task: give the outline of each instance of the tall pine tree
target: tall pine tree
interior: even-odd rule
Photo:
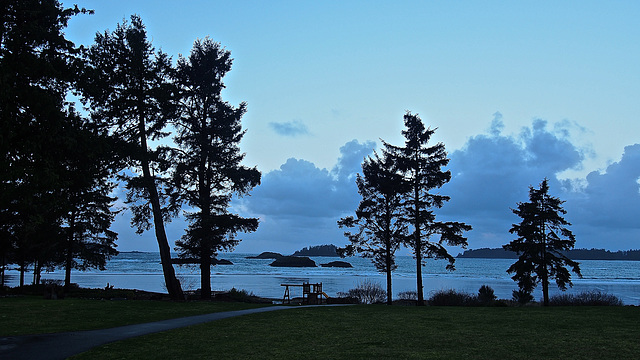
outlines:
[[[571,275],[566,266],[570,266],[573,272],[581,276],[579,264],[566,256],[562,253],[573,248],[576,240],[572,232],[565,227],[571,225],[560,214],[567,214],[561,205],[565,202],[548,194],[549,189],[548,180],[545,178],[537,189],[530,185],[529,192],[529,202],[518,203],[517,208],[511,210],[523,220],[520,224],[513,224],[510,233],[515,234],[519,237],[502,248],[516,253],[520,256],[517,261],[508,268],[507,273],[515,273],[512,278],[519,283],[520,293],[531,294],[538,284],[542,284],[543,302],[546,307],[549,303],[549,280],[554,277],[558,286],[562,290],[566,290],[567,285],[572,286]]]
[[[356,217],[350,216],[341,219],[338,223],[339,227],[358,228],[355,232],[348,231],[344,233],[351,243],[339,251],[342,256],[350,256],[358,252],[365,257],[371,258],[378,271],[386,273],[386,280],[387,304],[392,305],[392,271],[397,268],[395,261],[395,253],[406,240],[408,233],[407,225],[403,218],[403,212],[402,203],[403,197],[409,189],[402,180],[401,175],[395,173],[393,163],[389,157],[374,154],[373,158],[369,157],[362,163],[362,175],[358,174],[356,181],[358,191],[362,199],[356,211]]]
[[[237,108],[222,100],[221,92],[224,87],[222,79],[231,68],[232,62],[229,52],[209,38],[195,42],[188,58],[181,57],[178,61],[177,82],[180,88],[180,116],[175,125],[178,131],[175,141],[179,147],[171,161],[175,164],[174,177],[179,200],[185,201],[191,209],[186,212],[190,223],[186,233],[176,244],[181,256],[199,259],[201,276],[201,296],[206,299],[211,297],[211,264],[218,251],[232,249],[238,242],[237,233],[255,231],[258,226],[258,219],[241,217],[228,211],[232,195],[244,195],[260,183],[261,173],[255,168],[250,168],[241,164],[245,155],[240,152],[239,144],[244,134],[241,124],[241,119],[246,110],[246,104],[242,103]]]
[[[392,158],[404,185],[411,188],[405,198],[405,220],[412,226],[413,234],[406,243],[412,250],[416,260],[416,266],[418,305],[424,305],[422,274],[422,268],[425,258],[445,259],[449,261],[447,269],[453,270],[455,259],[448,252],[444,245],[467,247],[467,239],[462,236],[462,232],[471,230],[471,226],[458,222],[446,222],[436,221],[435,209],[440,208],[451,198],[433,191],[447,183],[451,178],[451,173],[441,169],[449,163],[444,144],[438,143],[432,146],[428,144],[435,129],[426,128],[418,116],[407,112],[404,116],[404,122],[406,129],[401,132],[405,139],[405,147],[399,147],[384,143],[384,151],[386,155]],[[439,240],[431,240],[434,235],[440,235]]]
[[[84,101],[88,102],[94,121],[110,128],[113,135],[128,143],[125,148],[132,175],[127,178],[127,198],[133,214],[132,222],[136,227],[138,233],[154,228],[160,254],[166,286],[171,298],[177,300],[184,299],[182,288],[176,277],[171,260],[170,249],[164,225],[176,211],[169,207],[163,192],[165,181],[163,177],[169,167],[161,147],[153,147],[151,142],[160,140],[167,136],[166,127],[169,121],[176,118],[176,90],[172,82],[173,68],[169,57],[161,51],[156,52],[147,38],[146,30],[139,16],[133,15],[130,22],[119,24],[113,32],[98,33],[95,38],[95,44],[91,46],[87,53],[90,66],[85,75]]]

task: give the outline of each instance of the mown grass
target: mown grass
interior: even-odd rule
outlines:
[[[73,359],[193,359],[274,359],[278,358],[335,359],[538,359],[544,358],[599,359],[636,359],[640,351],[640,307],[562,307],[548,308],[536,307],[506,308],[484,307],[391,307],[374,305],[338,307],[304,308],[249,315],[151,335],[110,344],[80,355]]]
[[[44,300],[40,297],[30,296],[0,298],[0,336],[34,334],[96,329],[148,322],[207,313],[245,309],[264,305],[251,304],[234,302],[186,302],[178,303],[167,301],[139,300],[94,300],[71,298],[60,300]]]

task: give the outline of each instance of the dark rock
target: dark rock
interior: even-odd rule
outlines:
[[[350,263],[342,261],[334,261],[325,264],[321,264],[322,267],[330,267],[347,268],[351,268],[353,267]]]
[[[259,255],[255,256],[249,256],[245,258],[250,259],[278,259],[282,257],[283,257],[283,255],[279,253],[271,252],[264,252]]]
[[[307,257],[282,256],[270,264],[270,266],[279,267],[315,267],[317,266],[314,261]]]
[[[224,259],[213,259],[212,262],[213,265],[233,265],[233,264],[230,260]]]

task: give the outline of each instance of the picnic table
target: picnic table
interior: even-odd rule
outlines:
[[[291,304],[290,291],[290,287],[302,287],[302,303],[307,305],[312,304],[322,304],[323,300],[323,295],[327,300],[329,297],[326,293],[322,291],[322,283],[305,283],[301,284],[280,284],[285,287],[283,299],[283,303]]]

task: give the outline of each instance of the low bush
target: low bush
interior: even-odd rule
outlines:
[[[552,306],[620,306],[624,304],[619,298],[614,295],[603,293],[598,290],[593,291],[587,291],[576,294],[562,294],[551,296],[549,300],[549,305]]]
[[[380,284],[372,281],[368,279],[366,279],[361,282],[359,282],[355,288],[351,289],[347,292],[338,292],[338,296],[347,298],[351,298],[356,299],[361,304],[368,304],[381,303],[386,301],[387,294]]]
[[[478,302],[483,305],[488,305],[494,302],[497,298],[497,297],[494,293],[494,291],[490,286],[486,285],[482,285],[479,289],[477,297]]]
[[[428,300],[428,304],[432,306],[469,306],[477,304],[477,298],[473,295],[464,292],[460,292],[453,289],[448,290],[441,290],[434,293]]]
[[[405,291],[398,293],[398,300],[410,300],[414,301],[417,300],[417,292],[415,291]]]
[[[513,300],[521,305],[524,305],[528,303],[533,301],[534,299],[533,295],[529,292],[522,290],[513,290],[512,292],[512,296]]]
[[[248,292],[247,290],[241,289],[239,290],[234,287],[227,293],[226,294],[227,296],[230,300],[240,302],[245,302],[250,303],[255,301],[256,295],[252,292]]]

